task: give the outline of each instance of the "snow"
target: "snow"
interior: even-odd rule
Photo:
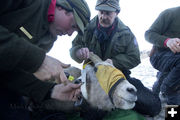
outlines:
[[[150,65],[149,57],[146,57],[148,58],[141,59],[141,63],[136,67],[131,70],[131,77],[134,77],[140,80],[141,80],[141,81],[146,87],[151,88],[152,88],[153,83],[156,81],[156,76],[157,70],[153,68],[151,64]]]

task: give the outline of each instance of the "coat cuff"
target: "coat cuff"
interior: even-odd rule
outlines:
[[[167,38],[164,42],[164,47],[167,47],[167,41],[171,38]]]

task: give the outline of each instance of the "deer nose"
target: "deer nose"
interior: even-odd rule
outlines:
[[[127,91],[132,94],[135,95],[137,95],[137,91],[133,88],[129,88],[131,87],[127,88]]]

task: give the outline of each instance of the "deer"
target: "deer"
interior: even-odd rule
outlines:
[[[82,100],[84,99],[88,102],[90,106],[96,108],[106,111],[111,111],[111,110],[116,108],[128,110],[126,109],[132,109],[135,105],[135,103],[137,99],[137,94],[136,96],[137,89],[125,79],[121,80],[113,89],[110,96],[103,90],[96,76],[95,68],[100,65],[109,66],[113,68],[115,68],[111,62],[107,61],[102,61],[98,56],[93,53],[90,53],[90,58],[89,58],[94,64],[94,66],[90,65],[86,65],[86,67],[82,70],[73,66],[63,70],[66,72],[73,76],[74,76],[75,80],[72,82],[82,82],[81,88],[82,96],[78,102],[62,101],[55,100],[53,99],[47,100],[40,105],[42,106],[46,109],[51,110],[59,110],[67,112],[78,111],[79,108],[77,104],[81,104]],[[56,81],[51,81],[54,82]]]

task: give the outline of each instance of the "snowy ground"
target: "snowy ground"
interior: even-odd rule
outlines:
[[[149,61],[149,57],[148,57],[141,59],[141,64],[138,65],[138,66],[131,70],[131,77],[134,77],[142,81],[142,82],[146,87],[151,88],[152,88],[153,83],[156,81],[156,76],[157,70],[152,67]]]

